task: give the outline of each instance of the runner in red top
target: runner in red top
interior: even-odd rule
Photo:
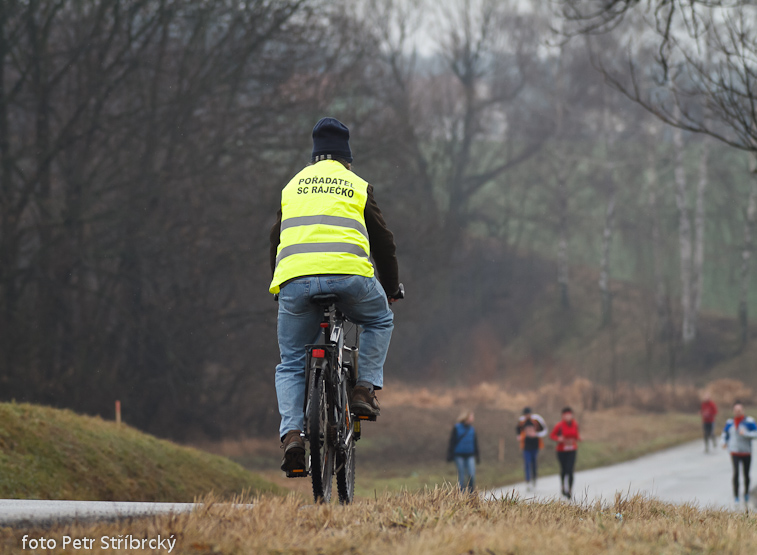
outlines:
[[[705,452],[709,452],[709,441],[711,441],[714,449],[716,446],[716,440],[713,431],[715,418],[718,412],[716,404],[712,401],[709,393],[704,394],[700,409],[700,413],[702,418],[705,447]]]
[[[574,479],[574,471],[578,442],[581,441],[578,424],[574,419],[573,410],[569,407],[565,407],[562,411],[562,420],[555,426],[550,435],[551,439],[557,442],[557,456],[561,469],[561,483],[563,496],[569,499],[572,497],[572,490]]]

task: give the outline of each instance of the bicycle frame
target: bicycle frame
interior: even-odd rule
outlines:
[[[329,502],[331,495],[332,481],[335,474],[340,503],[351,503],[354,492],[355,456],[355,442],[361,438],[360,416],[353,419],[349,405],[350,395],[357,379],[357,337],[354,346],[345,346],[346,337],[345,322],[349,321],[333,303],[335,296],[326,296],[316,300],[323,310],[320,338],[318,344],[306,346],[306,393],[304,403],[305,424],[303,435],[310,448],[309,463],[305,473],[299,475],[312,477],[315,502]]]
[[[350,427],[349,392],[355,384],[356,378],[356,364],[354,360],[344,361],[345,350],[351,353],[356,353],[357,349],[350,347],[345,348],[344,322],[348,319],[333,305],[324,308],[324,315],[321,324],[321,336],[317,344],[307,346],[306,366],[307,370],[306,383],[310,384],[310,373],[315,366],[313,362],[314,358],[322,359],[324,363],[320,364],[326,386],[327,402],[334,409],[334,413],[330,414],[330,426],[336,426],[336,448],[342,451],[347,449],[354,433]],[[306,393],[305,400],[304,414],[308,414],[309,408],[309,397]],[[359,439],[360,430],[358,421],[357,426],[355,440]],[[323,351],[323,356],[314,357],[313,352],[320,356],[319,350]],[[345,418],[340,418],[336,411],[342,412]],[[306,428],[305,433],[307,438],[309,432]]]

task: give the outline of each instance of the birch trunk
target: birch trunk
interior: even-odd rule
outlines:
[[[694,237],[693,256],[691,272],[691,298],[692,310],[690,321],[692,336],[692,340],[696,337],[698,326],[698,317],[701,307],[704,278],[703,274],[706,221],[705,214],[705,194],[709,182],[708,175],[710,148],[710,143],[706,138],[703,142],[699,160],[699,177],[696,195],[694,222]]]
[[[603,121],[605,145],[604,151],[605,155],[605,184],[607,200],[602,238],[599,285],[601,296],[601,319],[602,325],[609,325],[612,320],[612,296],[610,288],[610,253],[613,235],[616,200],[616,188],[614,183],[613,166],[610,160],[610,145],[611,137],[609,108],[605,107],[603,115]]]
[[[682,331],[682,338],[684,345],[689,345],[694,340],[696,333],[695,324],[692,317],[694,307],[692,301],[692,246],[691,225],[688,204],[688,191],[686,175],[684,164],[684,149],[683,134],[680,129],[674,127],[673,138],[675,166],[674,170],[675,194],[679,217],[679,246],[681,285]]]
[[[567,216],[568,204],[567,178],[562,171],[558,171],[557,179],[558,181],[559,225],[559,233],[557,259],[557,278],[560,295],[561,306],[568,309],[570,305],[569,294],[568,235],[568,214]]]
[[[698,330],[698,318],[701,307],[704,277],[703,272],[706,223],[705,218],[705,195],[709,180],[709,159],[711,147],[709,140],[705,137],[702,143],[698,166],[699,178],[696,193],[694,221],[694,241],[691,274],[691,299],[692,311],[690,317],[690,341],[695,340]],[[711,61],[709,43],[705,40],[704,51],[708,66]],[[705,113],[704,126],[709,127],[707,115]]]
[[[607,203],[606,207],[602,241],[602,246],[600,266],[600,276],[599,283],[601,294],[602,303],[601,307],[602,313],[602,324],[606,325],[612,322],[612,296],[610,288],[610,254],[613,232],[616,201],[616,189],[612,180],[612,176],[610,171],[608,171],[607,180]]]
[[[665,338],[669,332],[670,324],[668,309],[667,290],[664,277],[663,264],[663,247],[661,243],[661,218],[659,204],[659,179],[656,166],[657,155],[656,144],[658,137],[657,128],[653,128],[650,133],[647,151],[647,183],[648,187],[647,204],[651,220],[651,240],[656,316],[655,336]]]
[[[739,303],[738,312],[740,325],[741,339],[741,348],[745,347],[749,339],[748,302],[751,264],[751,260],[753,249],[753,240],[755,221],[757,218],[757,176],[753,171],[751,188],[749,198],[745,212],[743,236],[744,239],[741,256],[740,282]]]
[[[558,143],[556,152],[560,161],[556,174],[557,178],[558,212],[557,279],[560,296],[560,301],[562,308],[566,309],[570,307],[569,290],[568,235],[568,204],[569,200],[568,187],[569,172],[566,168],[570,165],[567,159],[570,154],[569,149]],[[560,142],[565,140],[564,131],[565,105],[564,69],[563,65],[564,55],[564,45],[560,50],[559,64],[557,72],[556,95],[556,136]]]

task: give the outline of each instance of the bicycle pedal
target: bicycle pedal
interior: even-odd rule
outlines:
[[[292,470],[287,470],[286,473],[286,477],[289,478],[297,478],[308,477],[308,472],[304,469],[294,469]]]
[[[377,417],[375,416],[357,415],[356,417],[359,421],[360,420],[375,422],[377,419]]]

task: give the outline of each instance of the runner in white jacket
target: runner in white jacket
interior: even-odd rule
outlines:
[[[744,494],[743,498],[745,503],[749,503],[750,472],[752,449],[752,440],[757,438],[757,424],[753,418],[745,415],[743,406],[740,401],[735,401],[733,409],[734,417],[727,420],[721,436],[723,443],[723,448],[729,450],[732,459],[733,469],[733,489],[735,502],[739,503],[739,466],[743,467],[744,483]]]

